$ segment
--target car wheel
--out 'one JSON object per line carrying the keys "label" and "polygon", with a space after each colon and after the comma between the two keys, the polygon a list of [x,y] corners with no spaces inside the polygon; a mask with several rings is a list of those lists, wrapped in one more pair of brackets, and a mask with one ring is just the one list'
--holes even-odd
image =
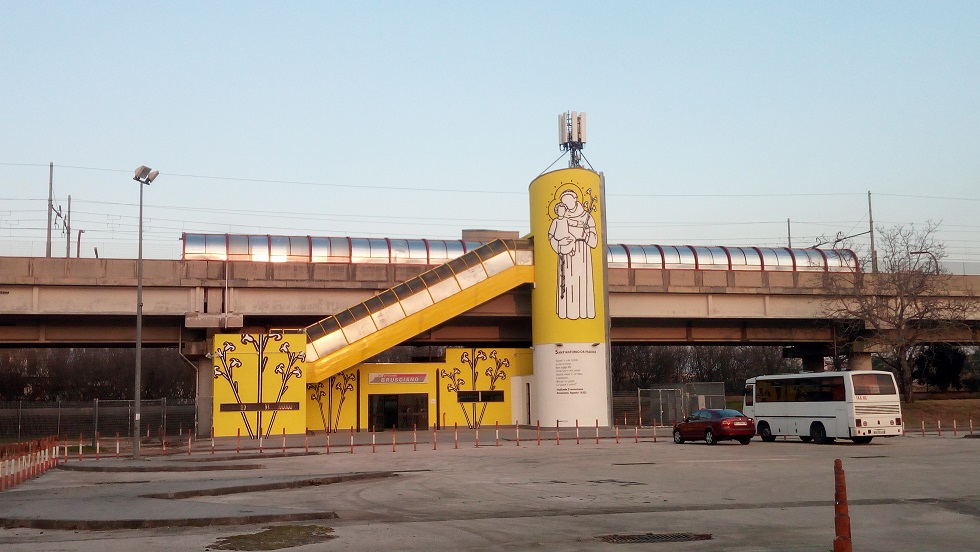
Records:
{"label": "car wheel", "polygon": [[738,442],[743,445],[747,445],[751,442],[751,438],[750,437],[746,437],[744,438],[740,438],[739,437]]}
{"label": "car wheel", "polygon": [[764,442],[774,442],[776,438],[772,433],[770,426],[766,423],[762,423],[759,427],[759,433],[761,437]]}
{"label": "car wheel", "polygon": [[824,426],[820,423],[815,423],[811,426],[810,435],[812,441],[816,444],[820,445],[828,443],[828,440]]}
{"label": "car wheel", "polygon": [[715,445],[717,442],[714,435],[712,430],[711,429],[707,429],[705,433],[704,438],[707,444],[710,445]]}
{"label": "car wheel", "polygon": [[802,435],[799,437],[802,442],[807,443],[811,442],[812,440],[812,438],[811,437],[807,435],[805,436]]}
{"label": "car wheel", "polygon": [[859,437],[852,437],[851,439],[853,443],[858,444],[867,444],[871,442],[872,441],[872,437],[868,436],[863,436]]}
{"label": "car wheel", "polygon": [[673,439],[676,444],[683,444],[684,440],[681,435],[680,431],[675,429],[673,433]]}

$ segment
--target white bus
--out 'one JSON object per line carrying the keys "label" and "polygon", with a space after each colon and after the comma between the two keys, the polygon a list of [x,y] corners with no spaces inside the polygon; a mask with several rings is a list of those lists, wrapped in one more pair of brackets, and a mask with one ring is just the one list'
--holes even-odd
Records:
{"label": "white bus", "polygon": [[873,437],[891,437],[903,434],[900,396],[892,373],[881,371],[848,371],[757,376],[747,380],[743,400],[743,414],[755,419],[756,428],[763,441],[772,442],[779,436],[798,436],[803,442],[830,443],[839,438],[847,438],[858,444],[870,443]]}

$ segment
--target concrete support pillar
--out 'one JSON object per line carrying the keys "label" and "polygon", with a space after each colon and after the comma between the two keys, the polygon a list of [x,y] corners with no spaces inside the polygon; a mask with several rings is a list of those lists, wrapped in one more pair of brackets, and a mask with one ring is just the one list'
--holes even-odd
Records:
{"label": "concrete support pillar", "polygon": [[824,356],[803,356],[802,361],[803,372],[817,372],[824,371]]}
{"label": "concrete support pillar", "polygon": [[[213,423],[213,399],[214,375],[212,359],[206,357],[202,357],[196,361],[197,369],[197,435],[200,437],[210,437]],[[209,337],[208,346],[210,347],[213,340]]]}
{"label": "concrete support pillar", "polygon": [[864,352],[852,352],[849,357],[849,366],[850,370],[873,370],[872,358],[872,354]]}

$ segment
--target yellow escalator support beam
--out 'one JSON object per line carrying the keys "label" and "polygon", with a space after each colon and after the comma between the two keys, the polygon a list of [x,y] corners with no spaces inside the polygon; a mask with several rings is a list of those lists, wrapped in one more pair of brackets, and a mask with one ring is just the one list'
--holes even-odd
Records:
{"label": "yellow escalator support beam", "polygon": [[520,285],[534,282],[534,267],[530,265],[517,265],[491,277],[369,335],[315,361],[309,369],[308,381],[312,383],[321,381],[370,358],[415,336],[501,295]]}

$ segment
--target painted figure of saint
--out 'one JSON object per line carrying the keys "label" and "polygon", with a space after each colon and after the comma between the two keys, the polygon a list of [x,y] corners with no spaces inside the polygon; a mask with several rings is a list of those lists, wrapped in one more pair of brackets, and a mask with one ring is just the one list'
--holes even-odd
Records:
{"label": "painted figure of saint", "polygon": [[549,240],[553,249],[558,255],[556,312],[559,318],[568,319],[595,318],[595,300],[592,265],[592,249],[597,248],[598,242],[595,220],[579,199],[578,193],[571,189],[564,189],[559,197],[554,209],[554,214],[549,231]]}

